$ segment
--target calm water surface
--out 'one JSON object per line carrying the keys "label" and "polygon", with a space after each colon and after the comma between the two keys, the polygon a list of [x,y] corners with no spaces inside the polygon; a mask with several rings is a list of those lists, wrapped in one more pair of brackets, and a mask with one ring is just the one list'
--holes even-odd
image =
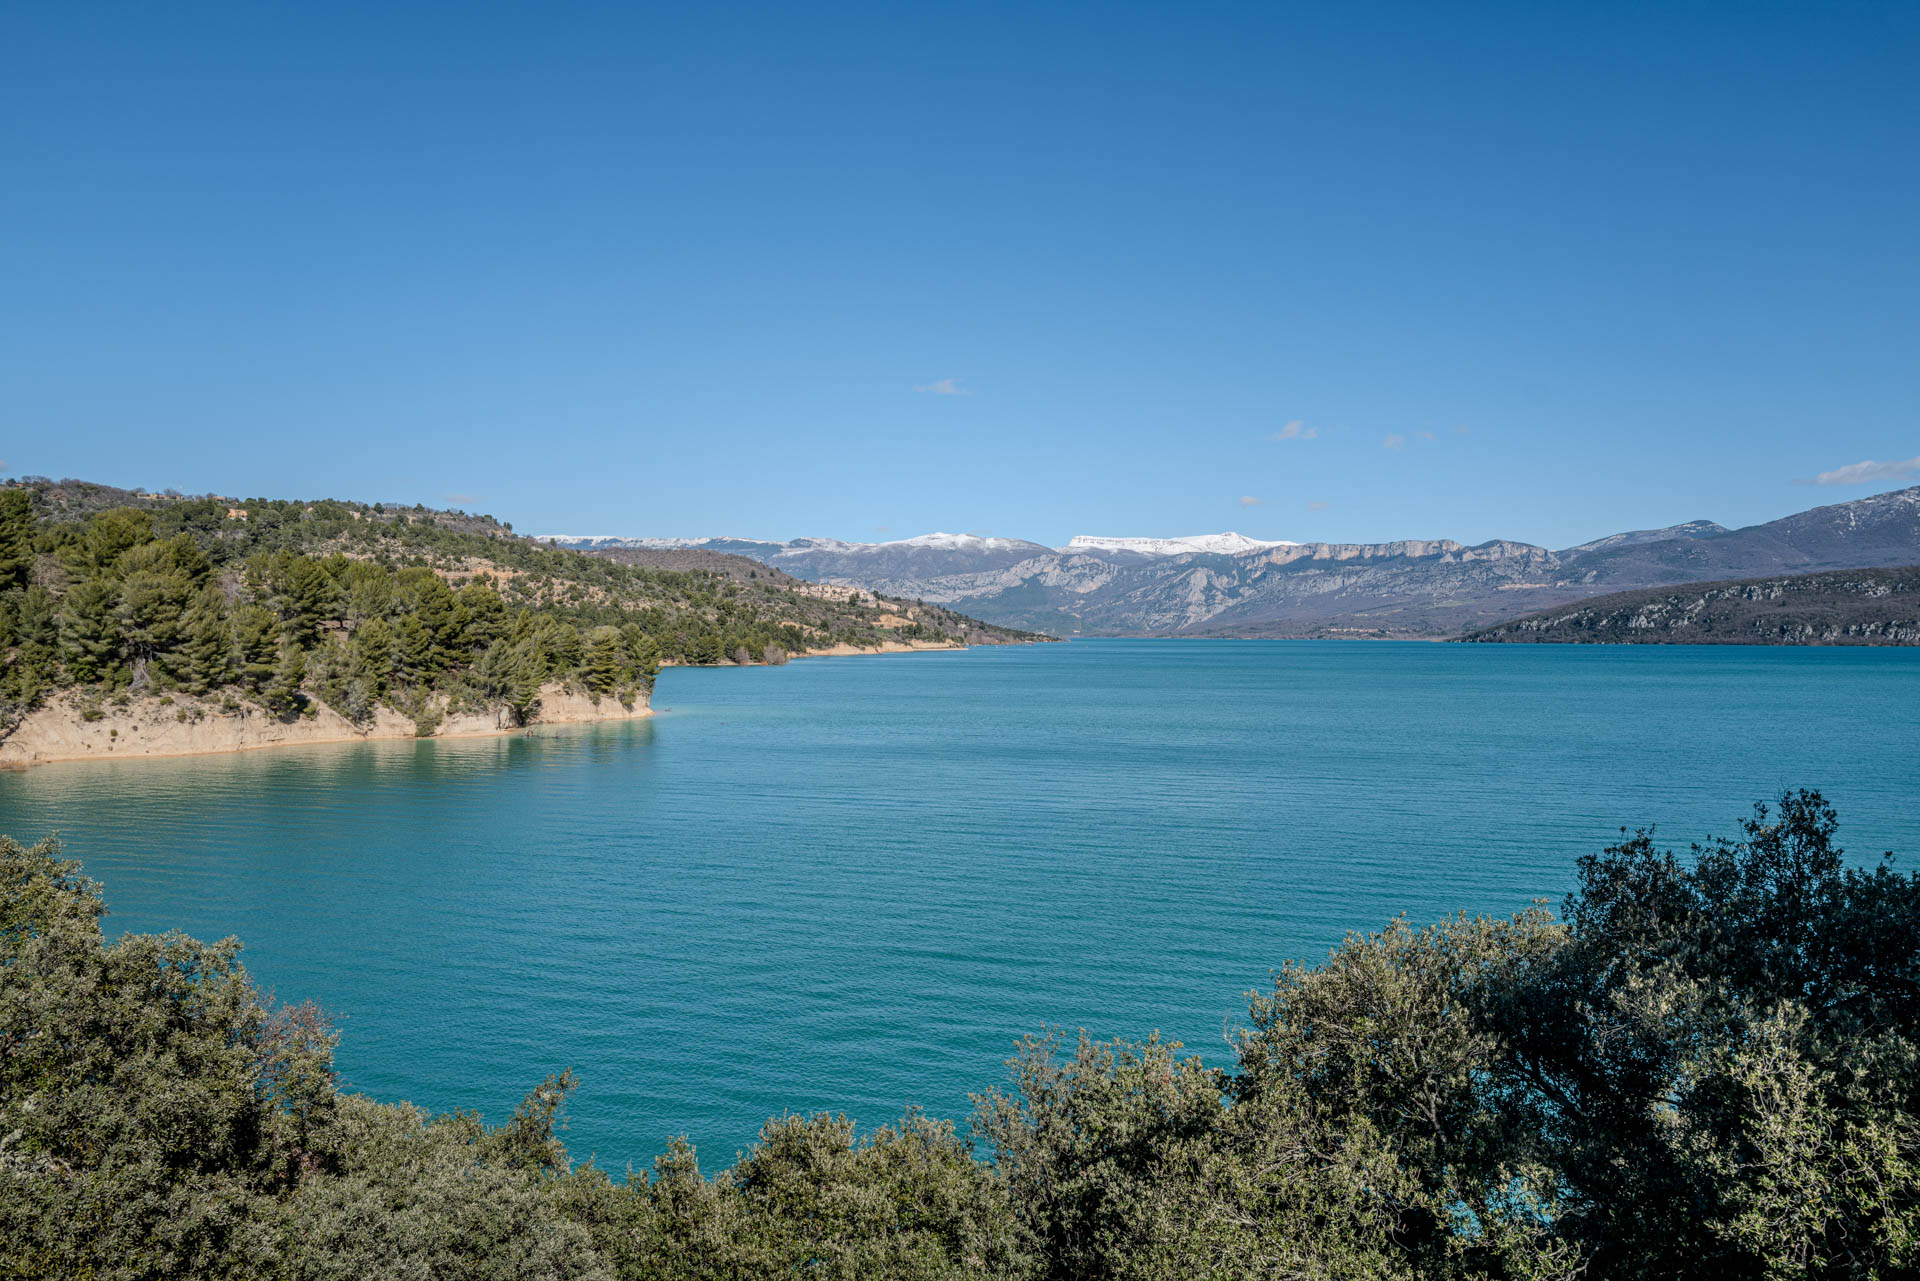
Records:
{"label": "calm water surface", "polygon": [[352,1088],[437,1109],[476,1106],[498,1121],[549,1070],[579,1070],[568,1145],[608,1166],[647,1162],[670,1134],[687,1133],[721,1164],[773,1113],[833,1108],[875,1125],[912,1104],[963,1116],[967,1093],[998,1081],[1015,1036],[1051,1025],[1133,1036],[1156,1028],[1218,1058],[1223,1026],[1273,967],[1405,912],[1418,922],[1459,908],[1504,912],[1568,889],[1575,857],[1644,822],[1679,844],[1731,829],[1748,804],[1791,785],[1819,786],[1838,804],[1851,851],[1920,853],[1920,652],[1259,642],[1077,642],[1072,645],[798,662],[782,669],[672,670],[661,676],[653,721],[485,740],[311,747],[186,760],[56,765],[0,777],[0,831],[29,839],[56,829],[108,892],[111,928],[241,936],[252,972],[285,999],[317,998],[344,1028],[338,1063]]}

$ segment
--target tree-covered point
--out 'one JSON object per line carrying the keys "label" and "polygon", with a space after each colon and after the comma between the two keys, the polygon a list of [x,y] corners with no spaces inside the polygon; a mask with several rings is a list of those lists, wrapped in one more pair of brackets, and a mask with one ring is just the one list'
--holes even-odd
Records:
{"label": "tree-covered point", "polygon": [[314,1009],[265,1000],[238,965],[235,941],[206,945],[176,934],[103,940],[101,895],[51,843],[0,849],[0,1277],[639,1278],[678,1281],[766,1278],[1155,1278],[1899,1278],[1920,1269],[1920,876],[1845,864],[1823,799],[1801,791],[1744,821],[1740,837],[1674,856],[1642,832],[1583,862],[1560,918],[1542,910],[1350,937],[1318,968],[1289,965],[1253,1001],[1230,1068],[1210,1066],[1164,1042],[1029,1041],[1004,1088],[979,1095],[970,1137],[920,1114],[864,1135],[839,1116],[783,1117],[732,1167],[707,1175],[684,1141],[626,1178],[570,1162],[554,1131],[572,1076],[551,1077],[500,1127],[340,1093],[330,1063],[337,1036]]}
{"label": "tree-covered point", "polygon": [[523,721],[533,716],[542,682],[563,681],[629,701],[649,687],[660,663],[781,662],[787,654],[841,645],[872,649],[892,640],[1016,639],[947,611],[905,602],[850,602],[785,581],[631,566],[533,542],[482,516],[326,500],[310,503],[155,495],[72,482],[27,481],[0,488],[0,735],[55,689],[70,686],[241,697],[288,716],[316,697],[352,720],[365,721],[382,701],[422,719],[442,708],[506,708]]}

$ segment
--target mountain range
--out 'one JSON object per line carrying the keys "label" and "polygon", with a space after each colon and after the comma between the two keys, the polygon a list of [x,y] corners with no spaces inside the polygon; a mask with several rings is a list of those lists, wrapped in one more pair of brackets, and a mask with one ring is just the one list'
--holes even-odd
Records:
{"label": "mountain range", "polygon": [[543,540],[588,552],[622,548],[716,552],[742,556],[806,580],[847,585],[956,608],[994,623],[1066,636],[1447,636],[1607,593],[1700,581],[1920,563],[1920,485],[1732,530],[1707,519],[1615,534],[1559,551],[1508,539],[1467,546],[1448,538],[1345,544],[1259,540],[1232,533],[1170,538],[1077,536],[1060,548],[1013,538],[941,533],[872,544],[809,537],[780,542],[731,538],[690,539],[547,535]]}

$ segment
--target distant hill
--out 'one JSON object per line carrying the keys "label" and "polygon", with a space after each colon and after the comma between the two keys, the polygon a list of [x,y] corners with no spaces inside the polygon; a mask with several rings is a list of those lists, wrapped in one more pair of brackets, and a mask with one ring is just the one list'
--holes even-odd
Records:
{"label": "distant hill", "polygon": [[619,564],[678,572],[718,573],[739,582],[760,582],[791,587],[803,581],[759,561],[737,554],[690,548],[651,548],[609,547],[582,552],[583,554]]}
{"label": "distant hill", "polygon": [[1920,566],[1894,569],[1864,569],[1719,582],[1615,593],[1471,632],[1457,639],[1479,643],[1628,643],[1782,645],[1920,645]]}
{"label": "distant hill", "polygon": [[1669,541],[1677,539],[1696,539],[1729,532],[1725,527],[1709,520],[1696,520],[1659,529],[1629,531],[1606,536],[1559,552],[1562,557],[1648,543]]}
{"label": "distant hill", "polygon": [[1920,485],[1846,503],[1817,508],[1758,525],[1730,531],[1605,547],[1568,556],[1565,565],[1589,585],[1636,586],[1830,569],[1904,565],[1920,562]]}
{"label": "distant hill", "polygon": [[1557,551],[1507,539],[1468,546],[1446,538],[1343,544],[1262,541],[1232,533],[1166,538],[1079,536],[1060,549],[1012,538],[941,534],[877,544],[808,538],[782,542],[735,539],[555,539],[565,546],[700,549],[745,556],[803,579],[858,587],[944,605],[1009,626],[1066,635],[1311,636],[1447,636],[1610,592],[1714,580],[1920,563],[1920,486],[1732,530],[1703,518],[1659,529],[1626,531]]}

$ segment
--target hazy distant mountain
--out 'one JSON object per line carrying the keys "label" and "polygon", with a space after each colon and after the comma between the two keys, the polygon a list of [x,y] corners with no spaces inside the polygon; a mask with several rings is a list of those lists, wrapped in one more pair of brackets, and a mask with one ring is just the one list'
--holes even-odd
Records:
{"label": "hazy distant mountain", "polygon": [[1696,520],[1660,529],[1630,531],[1607,536],[1563,550],[1560,555],[1565,556],[1645,543],[1697,538],[1728,532],[1725,527],[1709,520]]}
{"label": "hazy distant mountain", "polygon": [[802,538],[784,543],[735,539],[627,539],[553,536],[561,545],[696,549],[744,555],[804,579],[846,584],[952,606],[997,623],[1065,635],[1447,635],[1608,592],[1694,581],[1920,563],[1920,486],[1731,531],[1707,520],[1614,535],[1559,551],[1501,539],[1470,547],[1447,539],[1358,544],[1270,542],[1230,533],[1169,538],[1078,536],[1059,549],[1017,539],[939,534],[878,544]]}

